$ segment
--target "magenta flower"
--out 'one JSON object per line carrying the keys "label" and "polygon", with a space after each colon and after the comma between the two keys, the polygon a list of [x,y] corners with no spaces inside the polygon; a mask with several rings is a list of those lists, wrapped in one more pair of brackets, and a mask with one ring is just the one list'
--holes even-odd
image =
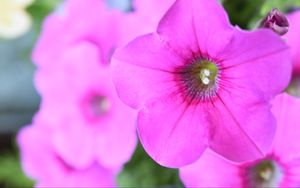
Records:
{"label": "magenta flower", "polygon": [[196,163],[180,168],[180,176],[182,180],[187,187],[285,187],[300,187],[300,146],[297,141],[299,140],[300,134],[299,114],[300,108],[300,100],[285,94],[281,94],[275,98],[274,105],[272,109],[278,122],[278,126],[272,147],[266,156],[254,161],[240,164],[229,161],[216,154],[208,149]]}
{"label": "magenta flower", "polygon": [[293,70],[294,74],[299,75],[300,75],[300,31],[300,21],[299,23],[300,15],[300,11],[296,11],[288,15],[288,19],[290,24],[289,32],[285,35],[284,34],[284,38],[286,38],[288,44],[291,48],[292,57],[293,65]]}
{"label": "magenta flower", "polygon": [[32,125],[22,129],[19,133],[17,138],[21,153],[21,160],[24,172],[31,178],[36,181],[36,187],[107,187],[115,187],[115,181],[116,173],[100,165],[95,162],[92,164],[83,168],[76,168],[67,163],[56,151],[51,139],[53,136],[53,130],[49,126],[45,126],[45,121],[38,120]]}
{"label": "magenta flower", "polygon": [[270,111],[269,100],[284,89],[290,80],[291,67],[288,47],[275,33],[267,29],[261,29],[251,32],[232,27],[224,10],[216,1],[196,0],[177,0],[172,6],[160,22],[156,32],[139,37],[130,43],[125,48],[115,51],[112,62],[112,76],[120,97],[125,103],[136,109],[140,110],[138,118],[138,130],[141,141],[145,149],[152,158],[162,165],[173,167],[177,167],[191,163],[199,158],[204,150],[208,147],[227,158],[236,161],[247,161],[263,156],[270,147],[275,130],[275,121]]}
{"label": "magenta flower", "polygon": [[124,163],[130,159],[137,142],[135,126],[136,118],[136,112],[121,102],[117,95],[110,79],[109,66],[101,65],[101,57],[97,47],[93,43],[85,42],[78,42],[62,52],[60,57],[50,66],[44,69],[42,68],[36,72],[36,86],[42,97],[41,109],[43,118],[49,126],[55,127],[54,141],[54,145],[56,152],[74,167],[79,168],[91,165],[96,160],[102,165],[109,168],[120,169]]}

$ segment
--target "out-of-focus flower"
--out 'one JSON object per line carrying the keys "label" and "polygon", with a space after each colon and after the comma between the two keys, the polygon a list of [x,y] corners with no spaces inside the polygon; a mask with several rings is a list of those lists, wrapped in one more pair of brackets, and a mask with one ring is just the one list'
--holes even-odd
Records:
{"label": "out-of-focus flower", "polygon": [[27,32],[30,29],[31,25],[31,18],[29,14],[28,14],[25,9],[35,0],[0,0],[0,38],[12,39],[20,36]]}
{"label": "out-of-focus flower", "polygon": [[132,2],[133,6],[133,11],[127,14],[125,19],[127,19],[120,24],[123,24],[122,28],[122,35],[123,35],[121,43],[122,45],[126,44],[138,36],[143,34],[147,34],[155,31],[160,20],[167,11],[175,1],[176,0],[135,0]]}
{"label": "out-of-focus flower", "polygon": [[271,29],[276,33],[280,35],[283,35],[287,33],[289,29],[289,23],[287,18],[284,13],[283,13],[276,8],[275,8],[271,10],[261,22],[260,25],[261,28],[267,28]]}
{"label": "out-of-focus flower", "polygon": [[272,109],[278,122],[278,126],[272,148],[266,156],[255,161],[241,164],[236,164],[225,159],[209,150],[207,150],[197,162],[180,169],[180,176],[182,180],[187,187],[284,187],[299,187],[300,183],[300,146],[297,141],[299,140],[300,134],[299,114],[300,108],[300,100],[285,94],[281,94],[275,98],[274,105]]}
{"label": "out-of-focus flower", "polygon": [[49,124],[57,127],[55,147],[58,153],[69,163],[76,167],[81,167],[89,165],[96,159],[101,164],[107,167],[114,168],[120,168],[123,164],[129,160],[135,148],[137,140],[135,128],[136,112],[120,101],[114,88],[110,78],[109,66],[101,64],[101,56],[99,52],[99,48],[92,43],[81,41],[64,50],[59,58],[54,62],[47,62],[52,63],[52,67],[42,68],[36,72],[36,87],[42,96],[42,109],[47,111],[44,119],[48,120]]}
{"label": "out-of-focus flower", "polygon": [[48,122],[37,118],[33,125],[23,128],[19,133],[17,138],[21,153],[21,160],[24,171],[29,177],[36,181],[36,186],[39,187],[111,187],[115,186],[115,178],[116,174],[115,172],[105,168],[96,162],[83,168],[76,168],[66,162],[55,149],[53,141],[54,141],[54,134],[53,130],[50,126],[44,125]]}
{"label": "out-of-focus flower", "polygon": [[[133,3],[134,11],[137,15],[136,17],[140,18],[140,19],[148,22],[149,23],[148,25],[152,27],[152,30],[157,28],[157,26],[160,20],[175,1],[176,0],[134,0]],[[152,32],[154,31],[149,30]]]}
{"label": "out-of-focus flower", "polygon": [[284,37],[286,40],[291,49],[293,65],[293,70],[294,74],[299,75],[300,75],[300,20],[300,11],[296,11],[294,12],[289,14],[288,17],[288,18],[290,25],[289,31]]}
{"label": "out-of-focus flower", "polygon": [[72,45],[81,41],[88,41],[95,44],[100,52],[101,56],[101,63],[105,64],[109,64],[110,58],[115,48],[119,45],[122,35],[121,23],[124,19],[122,12],[115,9],[108,9],[105,0],[70,0],[63,3],[58,10],[47,17],[43,25],[42,32],[34,50],[33,57],[34,62],[40,67],[45,66],[52,66],[52,63],[47,63],[51,61],[55,62],[65,49]]}
{"label": "out-of-focus flower", "polygon": [[120,97],[123,101],[132,107],[140,110],[138,118],[138,130],[143,146],[154,160],[165,166],[176,167],[192,163],[200,157],[207,146],[225,157],[234,161],[243,161],[252,160],[262,156],[270,148],[275,130],[275,121],[270,111],[269,100],[279,93],[287,86],[290,79],[291,65],[287,46],[278,35],[271,31],[266,29],[250,32],[231,26],[224,10],[216,1],[192,0],[177,0],[162,19],[155,33],[142,36],[129,43],[125,48],[117,50],[112,60],[112,76]]}
{"label": "out-of-focus flower", "polygon": [[[136,129],[136,112],[120,101],[110,77],[109,62],[110,55],[119,42],[121,34],[118,29],[122,20],[121,12],[106,9],[105,1],[93,0],[71,0],[66,2],[60,10],[48,17],[33,55],[34,60],[38,66],[35,79],[35,84],[42,98],[39,116],[41,126],[46,129],[51,129],[51,136],[45,135],[45,139],[50,139],[54,151],[66,164],[76,169],[85,169],[95,165],[100,166],[116,173],[120,171],[125,163],[131,158],[137,142]],[[87,184],[75,182],[73,185],[79,186]],[[52,185],[52,180],[48,179],[48,185]],[[24,167],[27,161],[23,159]]]}

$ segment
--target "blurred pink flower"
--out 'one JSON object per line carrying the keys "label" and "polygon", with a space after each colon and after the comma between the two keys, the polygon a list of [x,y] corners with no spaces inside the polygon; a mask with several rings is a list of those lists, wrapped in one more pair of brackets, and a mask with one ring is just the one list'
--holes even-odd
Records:
{"label": "blurred pink flower", "polygon": [[37,71],[35,80],[37,88],[42,96],[42,101],[41,108],[43,120],[47,122],[49,126],[56,127],[54,146],[58,154],[71,165],[78,168],[89,166],[96,160],[103,166],[117,169],[130,159],[136,145],[137,141],[135,126],[136,118],[136,112],[120,101],[111,81],[109,71],[109,66],[100,64],[101,58],[97,46],[89,42],[78,42],[61,52],[61,56],[47,68],[41,68]]}
{"label": "blurred pink flower", "polygon": [[176,0],[135,0],[132,2],[133,10],[133,11],[128,13],[124,16],[123,17],[123,21],[119,24],[122,24],[121,29],[122,27],[122,32],[121,30],[122,35],[121,40],[120,42],[121,46],[126,44],[137,37],[143,34],[148,34],[146,33],[154,32],[160,20],[167,11],[175,1]]}
{"label": "blurred pink flower", "polygon": [[158,24],[160,20],[175,1],[176,0],[134,0],[133,3],[134,11],[137,15],[136,17],[144,21],[145,24],[146,20],[149,24],[147,25],[151,26],[150,30],[147,32],[152,32],[156,29]]}
{"label": "blurred pink flower", "polygon": [[288,32],[284,37],[287,41],[288,45],[291,47],[291,51],[293,64],[293,70],[294,74],[299,75],[300,75],[300,21],[299,23],[300,17],[300,11],[298,10],[288,15],[288,19],[290,27]]}
{"label": "blurred pink flower", "polygon": [[227,160],[209,150],[208,149],[196,163],[180,168],[180,176],[182,180],[187,187],[300,187],[300,146],[297,141],[300,136],[299,111],[300,113],[300,100],[286,94],[282,94],[275,97],[274,105],[272,109],[277,119],[278,125],[272,148],[265,157],[248,163],[238,164]]}
{"label": "blurred pink flower", "polygon": [[21,160],[23,169],[28,176],[34,180],[36,180],[36,187],[108,187],[115,187],[115,181],[116,173],[107,169],[95,162],[92,164],[83,168],[76,168],[67,163],[56,151],[52,141],[54,131],[49,126],[45,126],[47,122],[39,119],[35,121],[33,125],[24,128],[18,133],[17,140],[20,147],[21,154]]}
{"label": "blurred pink flower", "polygon": [[109,9],[106,4],[106,0],[68,0],[55,12],[46,18],[43,25],[41,35],[34,49],[33,58],[34,62],[39,66],[53,66],[47,62],[51,61],[55,62],[57,58],[62,52],[66,48],[74,44],[85,40],[95,44],[101,53],[101,63],[109,64],[110,57],[117,46],[123,35],[121,32],[122,21],[124,20],[121,11],[114,9]]}
{"label": "blurred pink flower", "polygon": [[140,110],[138,118],[138,130],[143,146],[151,157],[163,166],[177,167],[191,163],[198,159],[207,146],[225,157],[234,161],[243,161],[252,160],[262,156],[270,147],[275,130],[275,124],[274,119],[270,111],[269,100],[279,93],[287,86],[290,79],[291,67],[287,45],[274,33],[267,29],[261,29],[252,32],[244,31],[236,27],[232,27],[224,10],[216,1],[192,0],[187,1],[177,0],[160,22],[156,32],[139,37],[122,49],[116,51],[112,61],[112,76],[120,97],[123,101],[132,107]]}

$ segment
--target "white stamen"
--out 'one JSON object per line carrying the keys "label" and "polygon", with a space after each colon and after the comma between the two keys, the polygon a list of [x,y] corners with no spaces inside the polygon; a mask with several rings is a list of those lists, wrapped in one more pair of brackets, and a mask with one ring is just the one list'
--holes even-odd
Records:
{"label": "white stamen", "polygon": [[200,78],[202,82],[204,85],[208,85],[210,82],[210,81],[209,77],[211,73],[210,72],[208,69],[204,69],[202,70],[201,70],[200,74]]}
{"label": "white stamen", "polygon": [[203,72],[204,75],[208,77],[209,75],[210,77],[210,71],[208,69],[204,69]]}
{"label": "white stamen", "polygon": [[202,78],[202,80],[203,84],[208,85],[210,82],[209,78],[205,77],[206,78]]}

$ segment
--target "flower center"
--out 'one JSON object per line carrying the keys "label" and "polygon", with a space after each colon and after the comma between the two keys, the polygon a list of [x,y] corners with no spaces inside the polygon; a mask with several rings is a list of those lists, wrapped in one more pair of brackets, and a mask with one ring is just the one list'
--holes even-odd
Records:
{"label": "flower center", "polygon": [[277,187],[281,178],[282,175],[280,167],[276,161],[272,159],[265,159],[256,162],[248,167],[247,168],[246,173],[247,173],[245,182],[247,182],[247,185],[251,187]]}
{"label": "flower center", "polygon": [[196,71],[199,70],[199,75],[198,75],[203,85],[203,87],[210,85],[214,85],[216,81],[218,70],[217,66],[213,63],[207,60],[205,60],[203,61],[201,63],[201,61],[195,66]]}
{"label": "flower center", "polygon": [[110,103],[108,99],[106,97],[102,96],[101,96],[95,95],[97,96],[92,97],[90,101],[90,105],[91,111],[92,112],[94,116],[101,116],[105,114],[109,111],[110,107]]}
{"label": "flower center", "polygon": [[83,99],[83,112],[88,119],[91,120],[98,120],[98,119],[103,117],[108,114],[111,109],[111,103],[109,99],[105,96],[97,93],[91,92]]}
{"label": "flower center", "polygon": [[180,91],[184,91],[184,98],[188,97],[190,99],[205,100],[210,99],[216,95],[216,93],[218,86],[219,72],[220,72],[218,67],[217,64],[212,61],[205,59],[200,58],[194,61],[190,64],[185,66],[179,67],[177,71],[174,71],[180,75],[179,79],[175,79],[180,81],[179,83]]}

